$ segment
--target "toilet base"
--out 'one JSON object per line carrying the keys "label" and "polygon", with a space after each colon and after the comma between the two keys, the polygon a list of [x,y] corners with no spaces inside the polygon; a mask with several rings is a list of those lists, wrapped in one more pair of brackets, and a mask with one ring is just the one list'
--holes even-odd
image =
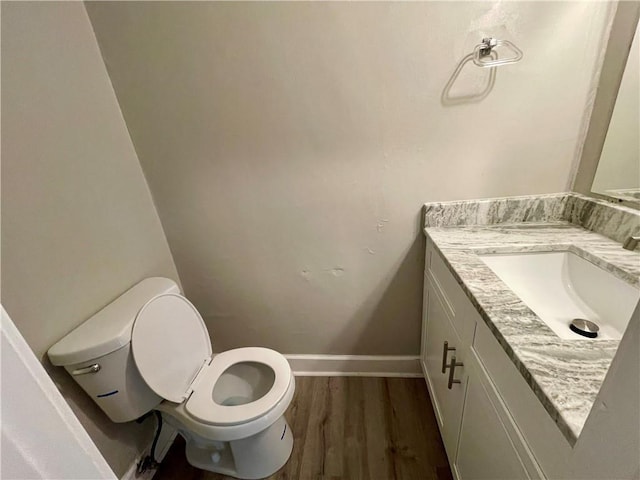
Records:
{"label": "toilet base", "polygon": [[293,446],[293,438],[291,430],[283,415],[270,426],[264,430],[250,437],[226,442],[218,442],[204,439],[189,432],[179,431],[186,441],[186,458],[189,463],[198,468],[242,479],[253,480],[268,477],[284,466],[291,454]]}

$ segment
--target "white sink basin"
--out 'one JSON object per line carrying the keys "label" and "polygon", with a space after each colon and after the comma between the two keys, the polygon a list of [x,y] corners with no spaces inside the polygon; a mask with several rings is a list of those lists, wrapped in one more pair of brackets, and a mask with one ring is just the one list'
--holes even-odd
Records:
{"label": "white sink basin", "polygon": [[530,308],[562,339],[589,340],[570,330],[569,325],[574,318],[581,318],[595,322],[600,328],[597,339],[621,339],[640,296],[640,291],[617,277],[571,252],[556,252],[522,253],[479,255],[482,260]]}

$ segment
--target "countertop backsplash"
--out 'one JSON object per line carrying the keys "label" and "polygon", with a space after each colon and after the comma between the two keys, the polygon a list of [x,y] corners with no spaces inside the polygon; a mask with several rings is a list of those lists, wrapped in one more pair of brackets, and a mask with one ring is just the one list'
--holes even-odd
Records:
{"label": "countertop backsplash", "polygon": [[424,228],[460,226],[506,224],[511,223],[545,223],[568,222],[607,237],[618,242],[623,242],[628,236],[640,233],[640,211],[605,201],[570,192],[566,193],[472,200],[426,203],[424,207]]}

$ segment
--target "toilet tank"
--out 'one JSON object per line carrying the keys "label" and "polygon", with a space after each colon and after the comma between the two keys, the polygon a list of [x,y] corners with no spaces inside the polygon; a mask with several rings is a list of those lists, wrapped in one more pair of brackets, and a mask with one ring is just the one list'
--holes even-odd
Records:
{"label": "toilet tank", "polygon": [[168,293],[180,293],[178,285],[171,279],[155,277],[145,279],[127,291],[72,331],[49,349],[48,354],[52,364],[64,367],[74,379],[108,416],[114,422],[125,422],[134,420],[151,410],[163,400],[148,387],[140,375],[134,361],[131,350],[131,335],[133,324],[140,309],[150,300],[158,295]]}

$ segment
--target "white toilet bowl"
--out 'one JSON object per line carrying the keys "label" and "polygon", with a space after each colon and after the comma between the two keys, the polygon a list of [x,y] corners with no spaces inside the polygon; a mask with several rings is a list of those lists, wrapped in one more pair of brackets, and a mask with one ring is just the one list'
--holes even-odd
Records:
{"label": "white toilet bowl", "polygon": [[278,417],[283,415],[291,401],[295,388],[295,381],[287,361],[277,352],[265,348],[249,347],[227,351],[215,356],[190,397],[186,402],[178,403],[163,401],[156,409],[172,417],[184,427],[204,438],[221,441],[230,441],[251,436],[270,426]]}
{"label": "white toilet bowl", "polygon": [[196,467],[242,478],[251,479],[263,478],[275,472],[285,464],[291,453],[293,446],[292,432],[283,415],[291,401],[295,390],[295,380],[282,356],[273,350],[261,348],[240,348],[216,355],[188,401],[178,404],[164,400],[156,409],[162,412],[164,420],[177,429],[186,441],[186,453],[188,461]]}
{"label": "white toilet bowl", "polygon": [[293,437],[284,417],[295,391],[295,381],[287,360],[276,351],[259,347],[240,348],[213,355],[209,334],[202,318],[193,305],[181,295],[174,281],[163,278],[151,278],[142,281],[74,330],[49,350],[49,356],[53,364],[63,366],[114,422],[124,422],[133,420],[153,409],[159,410],[166,421],[177,429],[187,442],[186,457],[194,466],[244,479],[258,479],[271,475],[286,463],[292,450]]}

